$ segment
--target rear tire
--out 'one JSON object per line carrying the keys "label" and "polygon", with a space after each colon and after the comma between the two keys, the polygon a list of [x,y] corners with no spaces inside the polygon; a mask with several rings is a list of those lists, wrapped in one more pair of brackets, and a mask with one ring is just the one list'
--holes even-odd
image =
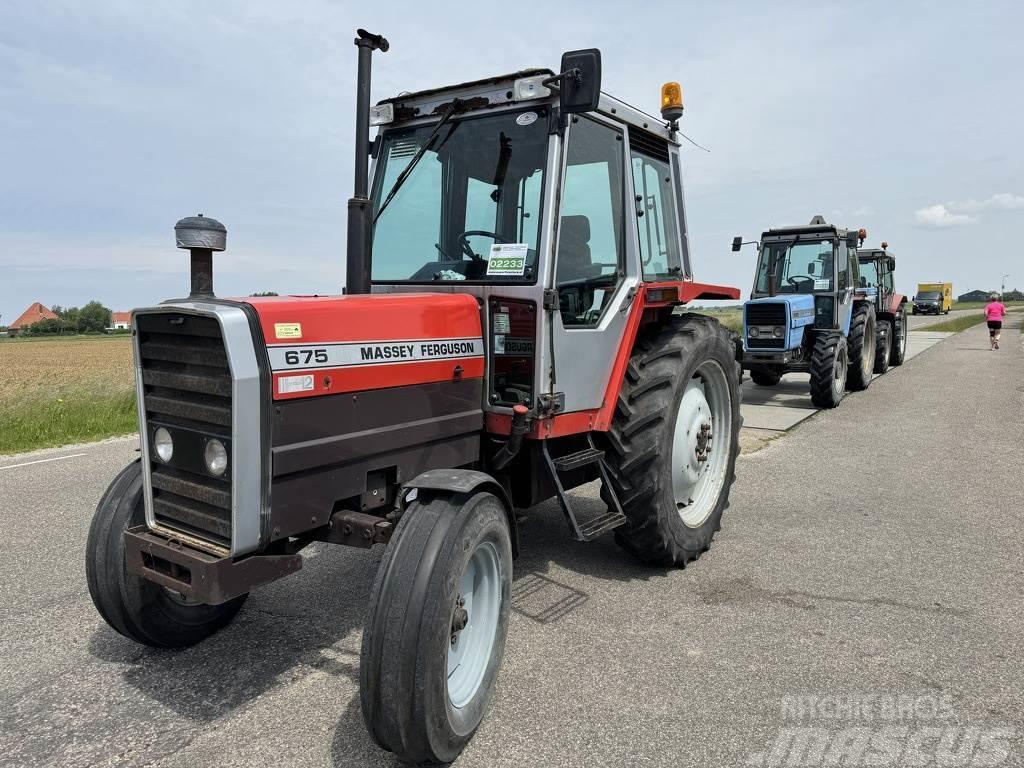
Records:
{"label": "rear tire", "polygon": [[887,320],[883,320],[877,323],[875,357],[873,371],[876,374],[882,374],[886,373],[889,367],[891,355],[890,345],[891,341],[894,337],[893,330],[893,324]]}
{"label": "rear tire", "polygon": [[181,648],[196,644],[229,623],[246,601],[246,594],[219,605],[210,605],[186,602],[181,596],[126,570],[123,535],[128,528],[145,524],[141,462],[136,460],[119,473],[100,500],[89,531],[86,549],[86,572],[89,591],[98,612],[110,626],[125,637],[145,645],[163,648]]}
{"label": "rear tire", "polygon": [[820,331],[815,333],[810,366],[810,384],[811,398],[814,405],[820,408],[835,408],[842,400],[845,390],[849,367],[847,340],[839,331]]}
{"label": "rear tire", "polygon": [[894,366],[900,366],[904,363],[908,337],[907,315],[905,307],[901,307],[896,317],[893,343],[891,346],[890,365]]}
{"label": "rear tire", "polygon": [[[491,700],[504,649],[509,617],[512,576],[511,539],[504,505],[493,495],[485,492],[463,495],[420,490],[418,499],[408,506],[387,546],[374,583],[361,648],[360,679],[361,708],[367,728],[379,745],[406,762],[451,763],[470,741]],[[463,626],[456,630],[461,611]]]}
{"label": "rear tire", "polygon": [[626,372],[610,431],[606,433],[607,463],[613,486],[628,522],[616,530],[616,542],[639,559],[650,564],[683,566],[708,549],[727,506],[739,448],[740,392],[734,372],[736,364],[728,332],[712,318],[696,315],[675,317],[638,338]]}
{"label": "rear tire", "polygon": [[767,367],[760,368],[751,368],[750,373],[751,379],[756,385],[769,387],[777,385],[780,381],[783,374],[781,368]]}
{"label": "rear tire", "polygon": [[861,302],[854,306],[850,327],[848,345],[850,366],[847,381],[847,388],[852,391],[861,391],[867,389],[870,384],[875,361],[876,329],[876,320],[874,307],[866,302]]}

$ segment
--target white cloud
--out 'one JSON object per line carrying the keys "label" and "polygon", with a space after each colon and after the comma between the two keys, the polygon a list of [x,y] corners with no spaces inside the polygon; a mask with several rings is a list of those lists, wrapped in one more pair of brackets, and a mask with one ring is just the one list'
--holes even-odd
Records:
{"label": "white cloud", "polygon": [[921,226],[940,228],[969,225],[978,222],[977,213],[994,210],[1011,210],[1024,209],[1024,196],[1008,193],[997,193],[983,200],[970,199],[940,203],[917,210],[914,215],[917,222]]}
{"label": "white cloud", "polygon": [[937,204],[915,211],[915,218],[919,225],[928,227],[941,228],[960,226],[976,223],[977,218],[964,214],[951,212],[947,206],[942,204]]}
{"label": "white cloud", "polygon": [[997,193],[982,201],[971,199],[958,202],[947,203],[947,207],[952,211],[963,213],[975,213],[987,210],[1011,210],[1024,208],[1024,196],[1007,193]]}

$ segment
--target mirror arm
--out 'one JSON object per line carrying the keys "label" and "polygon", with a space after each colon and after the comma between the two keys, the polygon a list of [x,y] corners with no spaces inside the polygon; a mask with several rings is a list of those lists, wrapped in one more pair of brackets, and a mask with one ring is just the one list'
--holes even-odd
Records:
{"label": "mirror arm", "polygon": [[554,91],[556,94],[560,92],[562,81],[572,78],[576,84],[582,83],[582,73],[580,69],[575,67],[559,74],[545,79],[540,84]]}

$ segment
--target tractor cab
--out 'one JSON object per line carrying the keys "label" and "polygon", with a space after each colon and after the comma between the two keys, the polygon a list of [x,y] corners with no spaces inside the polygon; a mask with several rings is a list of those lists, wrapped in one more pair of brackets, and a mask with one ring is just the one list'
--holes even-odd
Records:
{"label": "tractor cab", "polygon": [[[370,109],[370,123],[377,126],[369,193],[372,221],[370,291],[374,293],[447,292],[474,295],[481,303],[489,357],[486,408],[503,414],[516,405],[564,413],[592,411],[607,403],[607,385],[631,323],[633,301],[654,294],[672,305],[693,298],[728,298],[734,290],[693,283],[682,182],[682,162],[674,121],[682,111],[681,92],[675,84],[665,86],[662,101],[671,114],[660,120],[600,91],[600,57],[594,50],[564,54],[561,70],[535,69],[384,99]],[[576,364],[557,364],[557,358],[571,353]]]}
{"label": "tractor cab", "polygon": [[888,250],[888,244],[883,241],[880,248],[863,248],[858,251],[858,259],[860,272],[858,292],[873,298],[877,314],[886,311],[895,292],[894,275],[896,262],[894,254]]}

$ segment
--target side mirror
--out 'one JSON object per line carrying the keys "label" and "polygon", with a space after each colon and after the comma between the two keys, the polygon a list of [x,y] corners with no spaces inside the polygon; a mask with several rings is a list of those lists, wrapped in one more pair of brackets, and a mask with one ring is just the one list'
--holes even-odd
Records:
{"label": "side mirror", "polygon": [[740,252],[742,245],[742,236],[735,236],[732,241],[731,250],[734,252]]}
{"label": "side mirror", "polygon": [[581,113],[596,110],[599,103],[601,87],[601,54],[597,48],[565,52],[561,60],[561,73],[555,77],[545,81],[545,85],[558,83],[560,107],[563,114]]}
{"label": "side mirror", "polygon": [[809,262],[807,268],[808,275],[816,275],[816,262]]}
{"label": "side mirror", "polygon": [[895,271],[896,263],[895,265],[895,260],[893,257],[889,257],[887,261],[888,270],[891,272]]}
{"label": "side mirror", "polygon": [[850,248],[854,248],[858,247],[858,233],[852,232],[847,235],[847,246]]}

